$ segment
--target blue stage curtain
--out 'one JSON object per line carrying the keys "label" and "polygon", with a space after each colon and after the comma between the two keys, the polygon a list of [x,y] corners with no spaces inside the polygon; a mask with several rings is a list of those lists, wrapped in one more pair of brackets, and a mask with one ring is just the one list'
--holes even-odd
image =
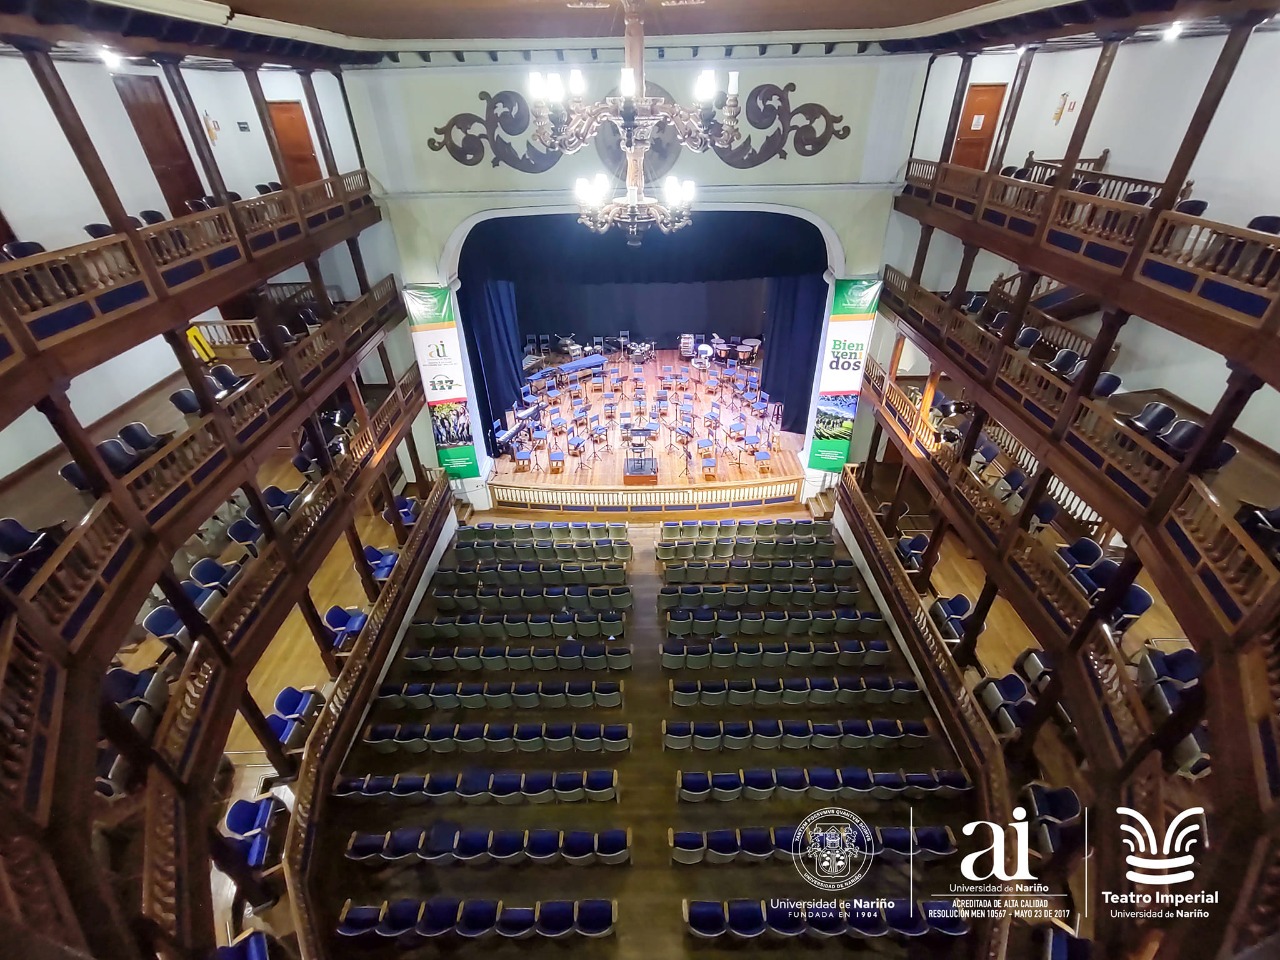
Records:
{"label": "blue stage curtain", "polygon": [[782,426],[783,431],[801,433],[805,431],[811,399],[817,385],[814,370],[821,353],[821,340],[829,286],[821,274],[769,278],[767,282],[767,298],[762,389],[770,394],[771,401],[784,403]]}
{"label": "blue stage curtain", "polygon": [[521,396],[522,378],[522,341],[520,337],[515,284],[507,280],[486,279],[477,285],[462,284],[458,290],[459,307],[463,318],[462,326],[467,345],[473,376],[479,388],[472,398],[484,422],[487,448],[494,455],[493,432],[489,427],[493,420],[504,420],[505,413]]}

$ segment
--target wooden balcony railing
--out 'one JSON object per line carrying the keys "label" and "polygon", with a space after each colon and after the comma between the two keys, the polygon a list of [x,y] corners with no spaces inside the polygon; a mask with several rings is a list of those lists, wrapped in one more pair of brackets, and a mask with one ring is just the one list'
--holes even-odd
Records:
{"label": "wooden balcony railing", "polygon": [[219,359],[232,360],[244,359],[250,356],[248,345],[261,339],[260,331],[255,320],[244,320],[240,321],[195,321],[191,325],[202,336]]}
{"label": "wooden balcony railing", "polygon": [[923,197],[931,195],[933,184],[938,172],[938,164],[934,161],[911,158],[908,163],[905,178],[909,190],[913,190],[918,195]]}
{"label": "wooden balcony railing", "polygon": [[1080,587],[1068,574],[1054,553],[1034,535],[1025,530],[1018,530],[1008,557],[1014,570],[1038,596],[1040,601],[1067,637],[1078,626],[1089,608],[1089,604]]}
{"label": "wooden balcony railing", "polygon": [[297,399],[282,364],[273,364],[222,401],[220,405],[227,413],[236,436],[240,442],[248,442],[256,432],[267,425],[269,418],[277,415]]}
{"label": "wooden balcony railing", "polygon": [[346,213],[346,199],[343,190],[343,177],[336,176],[298,188],[299,207],[310,229],[323,225],[327,221],[340,218]]}
{"label": "wooden balcony railing", "polygon": [[232,587],[223,601],[213,613],[210,619],[211,626],[227,648],[234,652],[256,621],[262,609],[287,575],[287,564],[278,544],[268,543],[262,548],[259,556],[250,562],[245,572]]}
{"label": "wooden balcony railing", "polygon": [[284,540],[295,554],[305,553],[316,530],[321,526],[336,504],[339,492],[339,487],[334,475],[329,475],[307,491],[301,503],[294,507],[289,521],[281,531]]}
{"label": "wooden balcony railing", "polygon": [[1107,628],[1100,626],[1090,632],[1081,649],[1081,657],[1093,685],[1119,759],[1125,759],[1150,736],[1151,728],[1149,717],[1134,683],[1125,667],[1125,661]]}
{"label": "wooden balcony railing", "polygon": [[284,871],[302,960],[320,960],[326,955],[322,945],[326,933],[321,932],[308,887],[319,822],[325,805],[327,790],[338,770],[408,610],[408,602],[439,539],[451,507],[447,480],[441,471],[431,469],[432,486],[424,499],[420,516],[401,552],[401,557],[375,603],[309,735],[294,790],[295,799],[283,856]]}
{"label": "wooden balcony railing", "polygon": [[153,302],[156,296],[143,274],[129,239],[120,234],[76,246],[0,264],[0,297],[22,323],[24,335],[34,339],[40,348],[50,346]]}
{"label": "wooden balcony railing", "polygon": [[1280,294],[1280,237],[1173,212],[1161,213],[1138,269],[1137,281],[1176,296],[1207,301],[1242,323],[1257,325]]}
{"label": "wooden balcony railing", "polygon": [[0,726],[0,799],[14,810],[21,810],[39,824],[47,818],[55,746],[61,714],[62,667],[20,621],[16,612],[10,610],[0,620],[0,683],[0,700],[4,708],[4,721]]}
{"label": "wooden balcony railing", "polygon": [[967,214],[973,214],[976,210],[983,193],[985,173],[972,168],[947,163],[938,165],[936,179],[934,185],[934,201],[935,205],[951,207]]}
{"label": "wooden balcony railing", "polygon": [[1046,207],[1051,188],[1042,184],[993,175],[988,175],[985,194],[982,200],[978,216],[982,221],[1025,237],[1033,237],[1038,231],[1038,225]]}
{"label": "wooden balcony railing", "polygon": [[1163,525],[1177,549],[1176,556],[1186,566],[1189,581],[1202,595],[1228,632],[1233,632],[1253,608],[1274,595],[1280,584],[1280,572],[1274,559],[1237,523],[1232,514],[1199,479],[1192,478]]}
{"label": "wooden balcony railing", "polygon": [[993,543],[999,544],[1014,520],[1005,503],[996,498],[992,491],[975,476],[968,468],[957,471],[955,478],[955,489],[962,500],[976,517],[980,526]]}
{"label": "wooden balcony railing", "polygon": [[[328,326],[322,326],[290,348],[293,363],[301,383],[305,387],[324,369],[336,361],[341,354],[341,341],[329,330]],[[345,321],[340,324],[345,327]]]}
{"label": "wooden balcony railing", "polygon": [[1106,477],[1136,503],[1145,507],[1177,464],[1175,460],[1155,446],[1152,442],[1116,419],[1114,412],[1107,404],[1093,400],[1082,400],[1080,408],[1065,438],[1066,446],[1094,467],[1101,469]]}
{"label": "wooden balcony railing", "polygon": [[[1072,349],[1083,357],[1088,356],[1096,340],[1072,326],[1049,315],[1036,307],[1029,305],[1021,318],[1014,317],[1013,321],[1039,330],[1042,341],[1047,342],[1057,349]],[[997,280],[990,289],[987,296],[988,312],[993,315],[1001,311],[1013,311],[1016,286],[1021,279],[1021,273],[1008,279],[1016,282],[1012,285],[1006,280]],[[1052,281],[1046,286],[1042,277],[1035,290],[1048,286],[1045,293],[1062,286]],[[1033,291],[1033,298],[1044,294]]]}
{"label": "wooden balcony railing", "polygon": [[185,776],[189,771],[195,745],[199,735],[199,727],[206,720],[210,706],[214,703],[218,687],[229,679],[229,671],[220,662],[207,642],[196,640],[179,680],[173,686],[173,692],[155,737],[155,749],[180,776]]}
{"label": "wooden balcony railing", "polygon": [[1051,428],[1066,404],[1069,388],[1066,382],[1048,370],[1029,360],[1025,354],[1011,350],[1004,353],[996,382],[996,388],[1047,428]]}
{"label": "wooden balcony railing", "polygon": [[1057,248],[1072,256],[1088,260],[1095,267],[1117,273],[1123,270],[1143,223],[1152,213],[1148,206],[1070,191],[1065,191],[1058,195],[1052,209],[1045,239],[1046,245]]}
{"label": "wooden balcony railing", "polygon": [[[940,715],[975,783],[980,807],[986,819],[999,823],[1011,822],[1010,786],[1002,748],[984,712],[964,682],[963,675],[894,550],[857,483],[855,467],[846,466],[839,489],[839,503],[876,580],[887,599],[906,642],[930,692],[940,706]],[[978,945],[973,955],[988,960],[1001,960],[1006,954],[1010,924],[1007,919],[977,924]]]}
{"label": "wooden balcony railing", "polygon": [[[1048,159],[1037,159],[1032,151],[1029,152],[1023,165],[1030,173],[1030,179],[1038,183],[1051,184],[1059,173],[1063,162],[1062,158]],[[1109,158],[1109,149],[1104,149],[1097,157],[1089,158],[1081,158],[1077,161],[1075,169],[1082,172],[1087,171],[1102,172]]]}
{"label": "wooden balcony railing", "polygon": [[998,361],[1003,349],[999,338],[981,326],[974,317],[954,312],[943,344],[961,361],[980,377],[984,377]]}
{"label": "wooden balcony railing", "polygon": [[192,428],[176,437],[122,479],[137,504],[151,522],[157,521],[210,478],[219,467],[228,462],[229,456],[216,427],[212,415],[206,415]]}
{"label": "wooden balcony railing", "polygon": [[243,225],[247,242],[252,250],[258,251],[300,235],[303,229],[299,218],[296,199],[293,193],[288,191],[278,191],[272,193],[235,202],[234,206]]}
{"label": "wooden balcony railing", "polygon": [[141,228],[139,235],[158,268],[167,290],[176,291],[243,261],[245,255],[239,244],[230,212],[227,208],[216,208]]}
{"label": "wooden balcony railing", "polygon": [[100,612],[99,600],[120,573],[135,549],[125,520],[108,498],[97,501],[89,512],[64,538],[20,594],[42,612],[68,643],[92,628]]}

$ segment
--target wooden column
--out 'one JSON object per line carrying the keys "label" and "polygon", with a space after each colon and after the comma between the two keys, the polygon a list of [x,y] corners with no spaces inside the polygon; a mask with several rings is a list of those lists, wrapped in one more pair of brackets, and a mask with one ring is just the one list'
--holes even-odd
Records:
{"label": "wooden column", "polygon": [[187,787],[167,759],[153,748],[153,744],[134,727],[114,703],[104,700],[98,703],[98,725],[101,732],[134,767],[134,776],[142,776],[153,765],[179,792],[186,793]]}
{"label": "wooden column", "polygon": [[1044,495],[1052,475],[1045,462],[1040,462],[1034,476],[1028,479],[1028,484],[1021,508],[1015,518],[1015,522],[1007,530],[998,547],[999,553],[1002,557],[1011,549],[1019,531],[1028,529],[1036,507]]}
{"label": "wooden column", "polygon": [[365,168],[365,161],[347,90],[343,73],[340,67],[335,67],[332,71],[336,77],[342,97],[345,111],[350,128],[353,141],[357,155],[358,162],[361,168]]}
{"label": "wooden column", "polygon": [[[293,189],[299,185],[293,183],[282,154],[258,73],[258,65],[236,64],[245,76],[264,136],[281,184],[287,189]],[[301,219],[305,229],[305,218]]]}
{"label": "wooden column", "polygon": [[1004,159],[1034,57],[1039,46],[1027,45],[1021,55],[1009,90],[1007,103],[993,151],[989,171],[998,173],[1004,163]]}
{"label": "wooden column", "polygon": [[895,333],[895,337],[886,372],[889,382],[895,382],[906,340],[905,336],[900,333]]}
{"label": "wooden column", "polygon": [[934,368],[930,372],[926,381],[922,394],[920,409],[921,414],[927,419],[931,409],[936,392],[941,373],[940,369]]}
{"label": "wooden column", "polygon": [[397,543],[404,546],[408,537],[408,529],[404,524],[398,509],[395,509],[395,495],[387,475],[386,468],[379,474],[379,484],[381,493],[387,506],[390,510],[392,518],[391,523]]}
{"label": "wooden column", "polygon": [[886,531],[891,538],[898,535],[898,524],[906,508],[906,496],[907,482],[911,474],[910,468],[904,459],[901,465],[898,479],[888,512],[885,518]]}
{"label": "wooden column", "polygon": [[330,637],[321,615],[314,603],[309,591],[304,591],[298,603],[299,608],[317,645],[322,659],[331,678],[336,678],[340,672],[340,666],[331,646]]}
{"label": "wooden column", "polygon": [[138,267],[157,296],[163,295],[166,287],[153,260],[143,244],[139,240],[133,219],[125,208],[106,168],[49,53],[49,46],[41,41],[11,38],[26,60],[62,131],[69,143],[113,231],[127,236]]}
{"label": "wooden column", "polygon": [[921,572],[923,580],[927,583],[939,558],[940,552],[948,527],[948,523],[945,516],[940,512],[938,517],[930,534],[929,543],[921,558]]}
{"label": "wooden column", "polygon": [[988,418],[987,412],[980,408],[975,408],[968,431],[965,435],[957,459],[959,469],[968,469],[968,463],[972,458]]}
{"label": "wooden column", "polygon": [[1103,315],[1099,332],[1085,360],[1085,366],[1072,384],[1057,420],[1051,430],[1051,438],[1057,442],[1063,438],[1074,421],[1082,399],[1091,396],[1100,374],[1105,370],[1117,337],[1131,315],[1125,311],[1110,307]]}
{"label": "wooden column", "polygon": [[963,247],[962,259],[955,282],[947,299],[947,307],[951,310],[957,309],[967,290],[975,260],[979,250],[977,246],[966,243]]}
{"label": "wooden column", "polygon": [[212,627],[208,620],[198,609],[183,589],[179,580],[170,567],[161,571],[157,583],[168,602],[193,638],[197,638],[206,643],[223,666],[229,666],[232,661],[230,652]]}
{"label": "wooden column", "polygon": [[249,867],[239,845],[215,829],[210,828],[209,833],[210,856],[218,870],[232,880],[238,891],[256,909],[266,907],[278,901],[278,896],[270,891],[253,869]]}
{"label": "wooden column", "polygon": [[405,439],[414,474],[417,487],[417,496],[421,498],[426,496],[431,486],[431,482],[426,473],[411,428],[405,432]]}
{"label": "wooden column", "polygon": [[357,236],[351,236],[346,241],[361,294],[365,294],[370,291],[371,285]]}
{"label": "wooden column", "polygon": [[[370,420],[368,411],[354,373],[344,384],[348,393],[350,401],[353,407],[354,416],[359,428],[363,429],[369,426]],[[389,379],[389,386],[394,386],[394,379]]]}
{"label": "wooden column", "polygon": [[334,307],[329,297],[318,259],[306,259],[304,263],[310,283],[314,287],[318,308],[323,320],[332,319],[335,314]]}
{"label": "wooden column", "polygon": [[356,570],[367,597],[370,602],[376,601],[379,593],[379,587],[373,576],[371,568],[363,553],[363,546],[354,523],[347,525],[344,532],[345,537],[352,554]]}
{"label": "wooden column", "polygon": [[1202,426],[1202,431],[1185,459],[1170,473],[1153,499],[1147,513],[1149,519],[1158,524],[1182,493],[1189,476],[1198,473],[1211,458],[1226,439],[1251,396],[1262,386],[1262,380],[1250,371],[1233,367],[1224,393],[1208,418]]}
{"label": "wooden column", "polygon": [[954,656],[958,663],[965,665],[977,662],[976,649],[978,639],[985,627],[985,623],[998,592],[997,584],[988,576],[984,581],[982,589],[966,622],[965,633],[959,644],[954,648]]}
{"label": "wooden column", "polygon": [[1254,28],[1263,20],[1271,16],[1272,11],[1253,10],[1242,14],[1233,24],[1208,79],[1159,193],[1150,204],[1151,211],[1140,224],[1122,275],[1127,278],[1133,277],[1143,257],[1160,213],[1170,210],[1177,204],[1181,191]]}
{"label": "wooden column", "polygon": [[970,52],[960,53],[961,63],[950,114],[944,134],[939,163],[946,163],[950,162],[966,95],[973,61],[977,54]]}
{"label": "wooden column", "polygon": [[924,223],[921,227],[915,257],[911,271],[910,278],[913,283],[920,283],[935,227]]}
{"label": "wooden column", "polygon": [[877,454],[882,437],[882,426],[880,420],[873,417],[873,423],[868,456],[859,474],[862,488],[870,497],[873,487],[873,472],[877,462]]}
{"label": "wooden column", "polygon": [[1027,272],[1022,275],[1022,279],[1009,312],[1010,318],[1000,336],[1001,354],[989,367],[982,379],[987,386],[993,385],[1001,368],[1003,354],[1012,348],[1027,310],[1035,287],[1042,276],[1037,273]]}
{"label": "wooden column", "polygon": [[289,779],[295,778],[297,774],[297,763],[286,751],[283,745],[275,737],[267,723],[265,715],[246,688],[243,692],[237,708],[239,713],[260,743],[269,761],[280,776]]}
{"label": "wooden column", "polygon": [[298,69],[297,72],[301,81],[307,106],[319,145],[327,176],[331,178],[340,175],[335,159],[320,105],[314,86],[311,69]]}

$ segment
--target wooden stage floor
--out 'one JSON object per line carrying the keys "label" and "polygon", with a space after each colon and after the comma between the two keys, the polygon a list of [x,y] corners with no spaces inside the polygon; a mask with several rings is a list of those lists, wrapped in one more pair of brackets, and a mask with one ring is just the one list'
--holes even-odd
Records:
{"label": "wooden stage floor", "polygon": [[[746,402],[735,399],[722,377],[719,396],[709,394],[707,380],[724,369],[716,363],[707,372],[690,369],[689,388],[671,394],[692,397],[693,435],[687,467],[683,448],[673,440],[680,414],[674,401],[667,416],[661,418],[657,438],[647,444],[647,455],[657,460],[657,487],[682,490],[748,482],[802,479],[803,467],[798,456],[804,437],[781,431],[774,420],[754,415]],[[605,407],[611,368],[617,367],[624,380],[624,391],[615,398],[618,414],[631,411],[633,422],[642,422],[634,401],[631,361],[606,364],[603,389],[597,392],[585,381],[585,398],[590,414],[608,427],[608,443],[586,443],[580,456],[569,452],[567,436],[550,433],[550,403],[540,422],[548,432],[548,446],[532,450],[529,469],[520,469],[510,453],[496,459],[490,482],[504,487],[549,488],[594,488],[637,491],[654,490],[654,486],[624,485],[624,460],[628,454],[617,419],[606,418]],[[673,350],[662,350],[655,359],[643,364],[645,391],[650,411],[656,403],[664,366],[670,366],[677,375],[690,365]],[[739,418],[746,424],[745,436],[759,436],[761,450],[770,451],[769,470],[762,473],[748,444],[729,438],[727,427]],[[549,454],[553,451],[565,452],[564,472],[550,472]],[[720,402],[721,428],[708,427],[704,419],[716,402]],[[567,391],[562,392],[559,405],[565,420],[573,420]],[[715,455],[715,468],[704,473],[703,455]],[[510,426],[513,414],[507,413],[507,422]]]}

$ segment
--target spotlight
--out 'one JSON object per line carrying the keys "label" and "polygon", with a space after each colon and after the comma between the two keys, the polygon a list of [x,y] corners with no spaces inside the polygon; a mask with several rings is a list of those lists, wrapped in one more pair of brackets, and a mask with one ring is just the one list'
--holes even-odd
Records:
{"label": "spotlight", "polygon": [[1172,41],[1178,38],[1181,34],[1183,30],[1183,26],[1180,21],[1175,21],[1163,32],[1163,39],[1166,41]]}
{"label": "spotlight", "polygon": [[109,70],[113,71],[119,69],[122,65],[124,61],[124,57],[105,47],[99,50],[98,55]]}

